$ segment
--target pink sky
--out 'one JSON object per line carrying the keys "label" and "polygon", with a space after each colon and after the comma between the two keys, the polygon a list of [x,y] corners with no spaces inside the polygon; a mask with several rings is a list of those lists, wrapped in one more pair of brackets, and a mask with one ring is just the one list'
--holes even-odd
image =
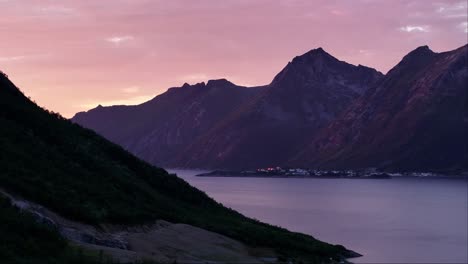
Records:
{"label": "pink sky", "polygon": [[86,110],[97,105],[132,104],[143,102],[173,86],[181,86],[184,82],[193,83],[215,78],[226,78],[240,85],[266,85],[294,57],[314,48],[321,47],[338,58],[350,63],[371,66],[385,73],[408,52],[421,45],[428,45],[435,51],[451,50],[467,43],[467,1],[397,0],[226,0],[109,0],[89,1],[67,0],[0,0],[0,68],[27,94],[41,105],[70,117],[76,112]]}

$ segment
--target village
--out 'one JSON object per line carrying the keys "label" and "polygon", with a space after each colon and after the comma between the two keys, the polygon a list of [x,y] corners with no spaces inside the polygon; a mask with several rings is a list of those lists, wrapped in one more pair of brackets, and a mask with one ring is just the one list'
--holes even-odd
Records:
{"label": "village", "polygon": [[401,176],[401,174],[392,174],[384,172],[379,172],[374,169],[358,170],[322,170],[301,168],[266,167],[268,168],[259,168],[255,170],[231,171],[224,171],[218,170],[206,173],[199,174],[196,176],[215,177],[264,177],[280,177],[303,178],[352,178],[385,179],[393,178],[391,176]]}

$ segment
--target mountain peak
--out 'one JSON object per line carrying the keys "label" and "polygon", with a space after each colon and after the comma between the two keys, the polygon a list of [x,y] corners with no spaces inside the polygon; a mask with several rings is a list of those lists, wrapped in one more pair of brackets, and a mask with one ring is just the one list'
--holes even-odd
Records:
{"label": "mountain peak", "polygon": [[405,56],[404,59],[407,58],[411,58],[422,57],[430,55],[435,54],[429,47],[430,46],[425,45],[417,48],[412,51]]}
{"label": "mountain peak", "polygon": [[336,60],[336,58],[331,55],[324,50],[323,48],[319,47],[320,48],[313,49],[307,52],[302,55],[298,56],[295,57],[292,62],[307,62],[319,59],[329,59]]}
{"label": "mountain peak", "polygon": [[191,87],[196,88],[204,87],[206,86],[205,82],[202,82],[198,83],[192,85],[187,83],[185,83],[179,88],[193,88]]}
{"label": "mountain peak", "polygon": [[322,47],[318,47],[318,48],[310,50],[310,51],[305,54],[328,54]]}
{"label": "mountain peak", "polygon": [[412,51],[411,53],[424,53],[422,54],[429,53],[434,53],[429,47],[428,45],[425,45],[421,46]]}
{"label": "mountain peak", "polygon": [[413,50],[403,57],[401,61],[393,68],[388,72],[388,74],[408,70],[406,69],[414,67],[418,67],[421,65],[429,63],[435,56],[437,53],[433,52],[426,44],[425,46],[421,46]]}
{"label": "mountain peak", "polygon": [[286,65],[280,73],[276,75],[272,82],[273,83],[277,83],[277,82],[293,76],[301,75],[303,79],[303,77],[325,72],[329,72],[330,69],[335,69],[342,68],[342,65],[351,65],[346,63],[339,60],[330,54],[326,52],[323,48],[319,47],[306,52],[302,55],[296,57],[290,62]]}
{"label": "mountain peak", "polygon": [[222,79],[216,79],[210,80],[207,82],[207,86],[233,86],[234,84],[226,79],[224,78],[220,78]]}

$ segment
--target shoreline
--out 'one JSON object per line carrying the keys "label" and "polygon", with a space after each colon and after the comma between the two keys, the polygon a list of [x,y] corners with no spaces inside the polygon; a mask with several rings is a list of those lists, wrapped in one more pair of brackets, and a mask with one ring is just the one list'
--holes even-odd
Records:
{"label": "shoreline", "polygon": [[468,180],[468,175],[446,175],[440,174],[418,173],[403,174],[397,173],[375,172],[371,173],[341,172],[310,174],[299,175],[295,174],[285,174],[273,173],[255,172],[229,171],[214,170],[214,171],[202,173],[194,175],[197,177],[214,177],[237,178],[290,178],[313,179],[382,179],[380,180],[387,179],[464,179]]}

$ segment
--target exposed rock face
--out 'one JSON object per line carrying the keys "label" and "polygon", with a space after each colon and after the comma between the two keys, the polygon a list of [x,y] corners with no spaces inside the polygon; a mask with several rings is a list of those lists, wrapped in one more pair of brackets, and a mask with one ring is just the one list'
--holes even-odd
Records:
{"label": "exposed rock face", "polygon": [[86,113],[79,113],[72,120],[94,130],[111,140],[123,146],[138,156],[154,164],[173,167],[212,168],[251,168],[283,164],[299,151],[314,135],[318,129],[328,124],[351,103],[383,76],[373,69],[362,66],[355,66],[338,60],[320,48],[293,59],[274,79],[270,85],[251,88],[239,87],[225,80],[217,80],[191,86],[186,84],[180,88],[171,88],[167,92],[144,104],[137,106],[98,107]]}
{"label": "exposed rock face", "polygon": [[410,53],[382,79],[380,83],[351,105],[343,115],[320,132],[319,136],[311,139],[311,144],[298,156],[292,160],[290,164],[298,164],[324,168],[351,168],[374,167],[403,170],[435,170],[468,168],[467,142],[468,138],[467,118],[468,112],[468,86],[467,45],[451,52],[435,53],[425,46],[418,48]]}
{"label": "exposed rock face", "polygon": [[68,240],[78,243],[97,245],[107,247],[128,250],[128,243],[118,234],[107,233],[92,226],[83,224],[66,219],[60,216],[46,208],[38,204],[13,196],[6,192],[0,189],[0,195],[8,197],[12,202],[12,204],[20,209],[29,213],[36,219],[36,221],[49,227],[57,230],[62,236]]}
{"label": "exposed rock face", "polygon": [[[116,226],[104,225],[97,227],[84,224],[64,218],[42,206],[12,195],[0,189],[0,195],[8,197],[12,201],[13,205],[30,214],[39,222],[57,230],[66,239],[83,247],[101,251],[115,260],[124,263],[133,263],[150,260],[159,263],[224,263],[228,262],[243,263],[276,263],[277,258],[272,250],[265,249],[261,251],[251,248],[240,242],[219,234],[189,225],[183,224],[175,224],[160,220],[151,225],[141,226]],[[255,256],[250,253],[255,251],[259,253]]]}

